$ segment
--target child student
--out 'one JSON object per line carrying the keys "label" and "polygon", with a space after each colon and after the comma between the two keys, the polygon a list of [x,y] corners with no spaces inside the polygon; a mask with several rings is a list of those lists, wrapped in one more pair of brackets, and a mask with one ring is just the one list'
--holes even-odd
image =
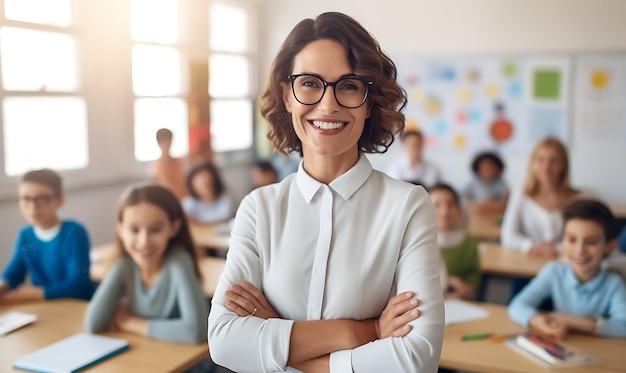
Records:
{"label": "child student", "polygon": [[[62,178],[54,171],[47,168],[28,172],[23,175],[18,190],[18,202],[21,213],[29,224],[20,230],[16,240],[14,253],[0,280],[0,303],[13,303],[44,299],[67,298],[90,299],[95,288],[90,278],[90,261],[89,257],[90,243],[87,232],[83,226],[73,220],[60,220],[56,211],[63,205],[64,199],[62,192]],[[22,285],[27,274],[29,273],[32,285]]]}
{"label": "child student", "polygon": [[474,299],[480,282],[481,273],[478,252],[478,244],[475,238],[468,235],[463,225],[463,216],[458,195],[452,187],[443,183],[438,183],[428,190],[435,207],[437,222],[437,240],[439,249],[447,270],[447,287],[444,293],[446,298],[457,298],[469,300]]}
{"label": "child student", "polygon": [[463,194],[465,200],[471,209],[479,213],[502,213],[505,211],[509,190],[502,177],[505,165],[499,156],[493,152],[482,152],[475,157],[471,166],[474,175],[471,181],[466,187]]}
{"label": "child student", "polygon": [[426,188],[430,188],[439,181],[440,178],[438,169],[432,164],[424,159],[423,152],[424,141],[422,132],[417,130],[409,130],[402,133],[401,140],[404,153],[401,158],[391,164],[385,172],[390,176],[397,179],[412,182],[417,181]]}
{"label": "child student", "polygon": [[278,175],[277,171],[274,167],[271,162],[262,160],[258,160],[253,166],[251,170],[251,177],[253,188],[256,188],[272,184],[278,182]]}
{"label": "child student", "polygon": [[187,178],[187,185],[190,192],[190,196],[185,197],[182,201],[183,208],[188,217],[192,222],[203,223],[215,223],[225,221],[232,217],[232,209],[230,199],[225,191],[225,187],[219,174],[218,170],[212,162],[206,162],[193,168]]}
{"label": "child student", "polygon": [[[626,287],[622,279],[616,274],[604,272],[601,268],[602,259],[614,248],[613,242],[614,236],[613,228],[614,219],[610,210],[602,203],[590,200],[578,200],[565,207],[563,214],[565,224],[562,245],[563,255],[567,263],[552,261],[545,265],[538,274],[512,301],[508,310],[509,315],[514,321],[549,337],[560,338],[570,331],[576,331],[610,337],[626,337]],[[555,312],[542,313],[537,310],[538,305],[548,298],[552,299]]]}
{"label": "child student", "polygon": [[123,194],[117,208],[117,243],[124,256],[111,270],[97,290],[87,309],[84,327],[91,332],[99,332],[109,329],[120,330],[169,342],[195,344],[202,343],[206,338],[208,307],[200,286],[195,253],[186,218],[176,197],[168,190],[159,185],[135,186]]}
{"label": "child student", "polygon": [[156,184],[161,185],[169,189],[180,200],[189,194],[185,181],[185,163],[183,159],[171,157],[170,150],[172,144],[173,134],[168,128],[162,128],[157,131],[156,136],[157,143],[161,151],[161,156],[155,162],[151,164],[150,172],[152,179]]}

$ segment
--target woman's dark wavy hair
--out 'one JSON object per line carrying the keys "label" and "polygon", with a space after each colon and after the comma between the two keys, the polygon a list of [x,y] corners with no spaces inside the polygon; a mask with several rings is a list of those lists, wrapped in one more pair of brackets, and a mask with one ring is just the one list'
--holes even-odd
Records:
{"label": "woman's dark wavy hair", "polygon": [[366,103],[371,110],[371,115],[365,122],[364,129],[358,143],[361,150],[368,153],[384,153],[393,142],[395,134],[403,130],[405,119],[402,111],[406,105],[406,92],[396,83],[397,71],[395,64],[381,49],[379,44],[373,36],[354,19],[344,14],[336,12],[326,12],[313,19],[305,19],[298,23],[284,41],[273,63],[267,86],[262,96],[261,114],[271,123],[268,137],[279,152],[284,153],[295,151],[302,153],[301,144],[293,128],[291,115],[287,112],[283,99],[281,83],[289,84],[288,77],[292,73],[294,57],[306,46],[313,41],[324,39],[337,41],[344,46],[354,73],[373,82]]}

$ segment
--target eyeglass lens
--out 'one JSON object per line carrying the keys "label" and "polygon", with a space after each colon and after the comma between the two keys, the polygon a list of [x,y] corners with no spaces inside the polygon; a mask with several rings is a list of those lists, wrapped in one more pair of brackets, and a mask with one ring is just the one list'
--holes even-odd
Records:
{"label": "eyeglass lens", "polygon": [[[367,91],[367,86],[361,79],[348,77],[341,79],[334,83],[328,83],[333,86],[336,100],[342,106],[349,108],[356,108],[362,105],[366,99]],[[325,85],[323,80],[313,75],[302,75],[297,77],[293,81],[293,91],[296,99],[303,104],[308,105],[312,105],[318,103],[322,98],[325,91]]]}

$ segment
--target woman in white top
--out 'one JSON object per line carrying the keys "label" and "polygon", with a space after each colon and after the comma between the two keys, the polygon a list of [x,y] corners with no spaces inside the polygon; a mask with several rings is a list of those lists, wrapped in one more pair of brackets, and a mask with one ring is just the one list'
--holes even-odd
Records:
{"label": "woman in white top", "polygon": [[324,13],[316,18],[301,21],[287,37],[273,64],[261,111],[271,124],[269,137],[280,151],[298,151],[304,156],[298,171],[279,183],[256,189],[244,198],[235,218],[226,265],[212,302],[208,333],[211,355],[216,362],[238,372],[302,371],[316,372],[437,372],[444,325],[443,302],[440,284],[434,209],[424,188],[395,180],[374,169],[362,152],[383,152],[404,124],[404,117],[400,111],[406,102],[406,95],[396,82],[396,66],[381,50],[376,40],[355,20],[340,13]]}
{"label": "woman in white top", "polygon": [[565,146],[558,140],[554,138],[545,138],[536,145],[531,154],[528,169],[528,174],[524,190],[512,193],[508,203],[504,217],[501,242],[504,247],[517,249],[533,255],[548,256],[553,257],[557,255],[556,245],[562,233],[563,225],[562,208],[578,196],[579,192],[571,187],[569,183],[569,165],[567,152]]}

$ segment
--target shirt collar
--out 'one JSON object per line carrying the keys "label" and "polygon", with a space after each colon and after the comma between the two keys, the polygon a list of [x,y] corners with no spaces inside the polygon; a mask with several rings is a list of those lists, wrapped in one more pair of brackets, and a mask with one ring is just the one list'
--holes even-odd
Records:
{"label": "shirt collar", "polygon": [[[334,180],[328,185],[345,200],[349,199],[365,182],[371,174],[373,169],[370,162],[364,154],[360,153],[359,159],[355,165],[345,173]],[[313,178],[303,169],[303,160],[298,167],[296,182],[301,192],[308,204],[323,184]]]}
{"label": "shirt collar", "polygon": [[599,270],[599,272],[591,279],[582,285],[574,273],[572,266],[568,264],[566,267],[565,280],[568,285],[575,289],[581,290],[585,290],[589,292],[594,292],[599,291],[605,281],[606,274],[603,270]]}

